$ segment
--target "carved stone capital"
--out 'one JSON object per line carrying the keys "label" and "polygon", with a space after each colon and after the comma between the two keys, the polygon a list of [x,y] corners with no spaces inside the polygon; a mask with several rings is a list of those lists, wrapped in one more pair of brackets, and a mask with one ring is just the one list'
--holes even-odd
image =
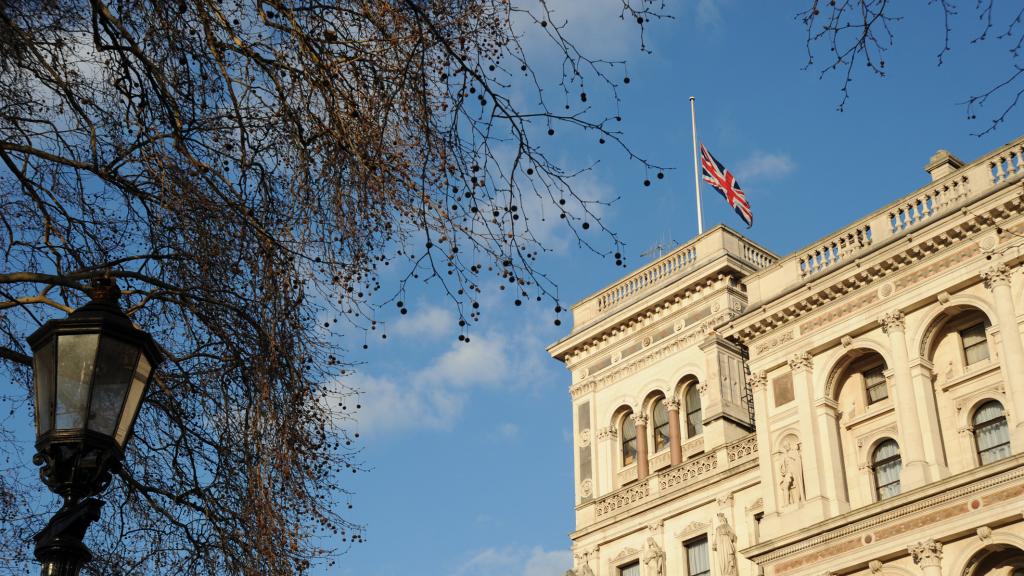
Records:
{"label": "carved stone capital", "polygon": [[883,564],[880,560],[874,559],[876,560],[871,560],[868,564],[869,569],[872,574],[877,574],[882,568]]}
{"label": "carved stone capital", "polygon": [[905,328],[905,315],[901,312],[895,311],[883,314],[879,320],[884,333],[889,334],[895,331],[903,332]]}
{"label": "carved stone capital", "polygon": [[757,392],[757,391],[765,388],[767,383],[767,376],[765,371],[756,371],[758,372],[751,373],[747,379],[751,387],[752,391]]}
{"label": "carved stone capital", "polygon": [[788,364],[791,370],[810,370],[813,365],[813,359],[811,355],[807,353],[796,353],[788,360]]}
{"label": "carved stone capital", "polygon": [[996,264],[991,266],[980,274],[986,287],[991,290],[998,286],[1009,286],[1010,282],[1011,272],[1010,268],[1003,264]]}
{"label": "carved stone capital", "polygon": [[646,426],[648,422],[648,416],[644,414],[632,414],[632,418],[636,426]]}
{"label": "carved stone capital", "polygon": [[671,398],[667,398],[665,402],[668,411],[679,411],[681,406],[681,401],[677,398],[673,397]]}
{"label": "carved stone capital", "polygon": [[598,439],[605,440],[611,438],[616,438],[618,433],[616,427],[610,426],[598,430]]}
{"label": "carved stone capital", "polygon": [[941,563],[943,544],[930,538],[929,539],[913,544],[908,547],[908,551],[911,555],[915,563],[922,567],[933,566],[939,566]]}

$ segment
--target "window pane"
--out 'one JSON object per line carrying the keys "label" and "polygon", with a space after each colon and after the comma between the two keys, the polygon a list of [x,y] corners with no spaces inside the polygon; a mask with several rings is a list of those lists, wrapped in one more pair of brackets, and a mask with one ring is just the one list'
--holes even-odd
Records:
{"label": "window pane", "polygon": [[623,421],[622,447],[623,465],[628,465],[633,463],[636,459],[637,448],[636,435],[636,429],[633,421],[631,415],[627,415]]}
{"label": "window pane", "polygon": [[876,486],[876,494],[879,501],[900,494],[900,483],[899,478],[902,466],[898,444],[892,440],[886,440],[877,446],[873,454],[872,461]]}
{"label": "window pane", "polygon": [[619,570],[620,576],[640,576],[640,567],[639,562],[633,562],[633,563],[623,566]]}
{"label": "window pane", "polygon": [[1010,455],[1008,428],[1002,406],[999,402],[991,401],[982,405],[975,413],[973,418],[974,432],[979,458],[982,465],[1000,460]]}
{"label": "window pane", "polygon": [[710,566],[708,552],[708,543],[706,537],[701,539],[689,542],[684,545],[686,553],[688,576],[710,576]]}
{"label": "window pane", "polygon": [[700,399],[699,392],[696,385],[692,385],[687,389],[685,397],[686,409],[687,436],[691,437],[702,433],[702,421]]}
{"label": "window pane", "polygon": [[963,345],[966,363],[968,366],[988,359],[989,355],[984,323],[980,323],[960,331],[960,334]]}
{"label": "window pane", "polygon": [[888,398],[888,388],[883,370],[884,366],[879,366],[863,373],[864,381],[869,404]]}
{"label": "window pane", "polygon": [[659,451],[669,446],[669,423],[668,412],[664,400],[659,400],[655,405],[653,412],[654,434],[654,440],[655,452]]}
{"label": "window pane", "polygon": [[99,350],[88,423],[88,428],[109,435],[113,435],[121,410],[124,398],[133,377],[139,352],[136,347],[114,338],[102,337]]}
{"label": "window pane", "polygon": [[138,411],[146,385],[152,372],[152,367],[145,355],[140,353],[139,359],[132,382],[115,434],[115,441],[123,447],[133,424],[133,418]]}
{"label": "window pane", "polygon": [[34,357],[34,367],[36,403],[37,431],[41,433],[51,430],[53,425],[52,398],[54,371],[54,344],[51,339]]}
{"label": "window pane", "polygon": [[55,417],[57,429],[70,429],[84,427],[88,398],[87,394],[91,382],[94,362],[99,340],[99,334],[89,334],[87,335],[66,335],[58,336],[58,352],[56,413]]}

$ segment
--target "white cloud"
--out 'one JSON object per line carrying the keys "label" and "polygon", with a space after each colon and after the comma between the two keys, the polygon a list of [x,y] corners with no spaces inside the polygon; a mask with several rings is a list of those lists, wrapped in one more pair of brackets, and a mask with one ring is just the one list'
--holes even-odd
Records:
{"label": "white cloud", "polygon": [[398,336],[411,337],[420,337],[424,336],[435,338],[451,333],[457,321],[453,312],[448,308],[427,304],[422,304],[417,307],[413,307],[411,314],[399,317],[391,328],[391,332]]}
{"label": "white cloud", "polygon": [[563,550],[545,551],[538,547],[533,549],[531,555],[526,564],[523,571],[522,576],[563,576],[566,570],[571,567],[571,554],[569,550]]}
{"label": "white cloud", "polygon": [[498,428],[498,433],[502,438],[509,439],[513,438],[517,436],[520,430],[516,424],[512,423],[502,423]]}
{"label": "white cloud", "polygon": [[545,551],[542,547],[534,547],[530,549],[506,547],[501,549],[495,548],[488,548],[480,551],[467,560],[453,572],[451,576],[562,576],[571,566],[570,550]]}
{"label": "white cloud", "polygon": [[737,164],[735,173],[738,179],[759,180],[778,178],[788,175],[796,169],[796,164],[788,154],[782,153],[772,153],[761,151],[755,151],[751,156]]}
{"label": "white cloud", "polygon": [[449,350],[440,357],[435,364],[420,372],[418,379],[431,384],[440,384],[445,386],[468,387],[495,384],[502,381],[508,375],[509,361],[506,353],[507,343],[503,336],[491,333],[478,336],[472,335],[469,343],[454,342]]}

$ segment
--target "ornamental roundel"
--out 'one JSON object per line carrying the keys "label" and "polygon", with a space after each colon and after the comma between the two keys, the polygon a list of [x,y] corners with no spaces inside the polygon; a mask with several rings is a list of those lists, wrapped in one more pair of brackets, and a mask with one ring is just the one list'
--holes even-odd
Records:
{"label": "ornamental roundel", "polygon": [[892,282],[887,282],[880,287],[879,294],[881,298],[887,298],[893,294],[894,290],[894,286]]}
{"label": "ornamental roundel", "polygon": [[590,498],[593,494],[593,485],[591,479],[586,479],[581,483],[580,488],[580,493],[583,498]]}
{"label": "ornamental roundel", "polygon": [[586,447],[590,445],[591,441],[591,431],[588,427],[588,429],[581,430],[578,436],[578,445],[581,447]]}

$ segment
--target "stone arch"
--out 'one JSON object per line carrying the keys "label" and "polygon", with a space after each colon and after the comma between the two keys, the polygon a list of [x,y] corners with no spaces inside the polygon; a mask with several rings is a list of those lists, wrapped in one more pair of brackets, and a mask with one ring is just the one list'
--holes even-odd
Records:
{"label": "stone arch", "polygon": [[637,413],[637,407],[625,397],[620,397],[615,403],[611,404],[614,408],[608,412],[602,420],[609,426],[615,427],[617,429],[620,427],[622,416],[627,413]]}
{"label": "stone arch", "polygon": [[995,314],[988,302],[977,296],[969,294],[962,294],[952,298],[945,304],[934,304],[921,323],[918,332],[910,342],[917,342],[917,348],[911,347],[911,351],[916,350],[920,358],[929,359],[932,355],[936,337],[947,322],[965,313],[977,311],[986,317],[991,326]]}
{"label": "stone arch", "polygon": [[992,530],[982,526],[978,531],[979,535],[973,544],[962,551],[951,563],[948,572],[951,576],[984,576],[986,560],[998,559],[997,555],[1009,552],[1008,556],[1015,556],[1024,567],[1024,539],[1006,530]]}
{"label": "stone arch", "polygon": [[658,380],[648,383],[641,395],[643,400],[640,404],[641,409],[645,412],[649,411],[653,403],[659,398],[667,398],[671,397],[672,391],[672,387],[666,385],[664,381]]}
{"label": "stone arch", "polygon": [[869,354],[876,354],[881,357],[887,369],[893,365],[887,348],[870,339],[859,339],[852,342],[848,349],[828,365],[827,364],[825,386],[822,397],[836,401],[840,391],[840,379],[851,365]]}

